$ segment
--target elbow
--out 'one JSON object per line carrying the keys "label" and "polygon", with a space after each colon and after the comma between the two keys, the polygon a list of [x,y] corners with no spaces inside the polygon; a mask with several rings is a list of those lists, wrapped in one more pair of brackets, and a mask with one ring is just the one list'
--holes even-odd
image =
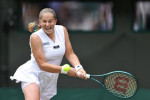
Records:
{"label": "elbow", "polygon": [[73,55],[74,55],[76,54],[72,51],[70,52],[66,52],[65,54],[66,58],[68,58]]}
{"label": "elbow", "polygon": [[44,71],[45,71],[45,69],[46,63],[44,62],[42,63],[38,63],[39,68]]}

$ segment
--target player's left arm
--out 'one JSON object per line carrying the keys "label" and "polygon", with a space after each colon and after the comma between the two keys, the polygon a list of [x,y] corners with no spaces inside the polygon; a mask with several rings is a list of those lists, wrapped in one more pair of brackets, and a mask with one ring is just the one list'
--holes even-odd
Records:
{"label": "player's left arm", "polygon": [[[77,56],[74,52],[73,50],[70,42],[68,33],[66,28],[64,27],[63,26],[64,30],[65,38],[65,42],[66,50],[65,55],[67,59],[70,63],[71,65],[75,67],[75,66],[80,65],[80,62]],[[87,79],[87,78],[83,76],[87,74],[86,73],[85,70],[81,68],[81,69],[78,70],[78,72],[82,73],[81,78],[86,79]]]}

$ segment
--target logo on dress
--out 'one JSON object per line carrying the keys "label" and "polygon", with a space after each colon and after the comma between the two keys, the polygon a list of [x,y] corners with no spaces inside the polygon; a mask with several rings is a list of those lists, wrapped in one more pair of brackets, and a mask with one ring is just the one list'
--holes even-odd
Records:
{"label": "logo on dress", "polygon": [[57,45],[52,47],[55,49],[61,48],[59,47],[61,46]]}
{"label": "logo on dress", "polygon": [[50,43],[49,42],[45,42],[45,43],[42,44],[44,45],[50,45]]}

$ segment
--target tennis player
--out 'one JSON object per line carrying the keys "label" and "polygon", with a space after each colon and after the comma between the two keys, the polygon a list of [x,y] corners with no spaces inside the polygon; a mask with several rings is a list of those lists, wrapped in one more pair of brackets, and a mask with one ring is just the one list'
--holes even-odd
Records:
{"label": "tennis player", "polygon": [[[16,79],[16,82],[21,82],[21,86],[25,97],[25,100],[50,100],[57,92],[57,82],[59,73],[67,74],[68,75],[74,77],[79,77],[83,79],[86,79],[85,75],[87,74],[81,65],[78,58],[74,52],[73,51],[69,38],[68,33],[65,27],[60,25],[56,25],[57,22],[56,15],[53,9],[47,8],[45,8],[40,12],[39,17],[39,26],[41,27],[36,27],[40,30],[35,30],[36,23],[30,23],[29,25],[29,29],[32,33],[32,31],[36,31],[31,34],[30,39],[31,55],[31,59],[24,64],[19,67],[13,76],[9,77],[13,80]],[[65,55],[67,59],[73,67],[69,67],[68,65],[64,66],[60,66],[62,59],[64,55]],[[77,72],[83,73],[79,75],[78,75]]]}

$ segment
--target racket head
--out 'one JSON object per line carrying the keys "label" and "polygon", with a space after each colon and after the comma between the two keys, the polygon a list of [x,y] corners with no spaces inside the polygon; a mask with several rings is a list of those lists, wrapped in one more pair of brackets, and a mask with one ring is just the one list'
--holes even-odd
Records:
{"label": "racket head", "polygon": [[129,73],[122,71],[114,71],[110,73],[109,73],[106,75],[105,76],[103,82],[105,88],[114,95],[121,98],[128,98],[133,96],[136,92],[138,87],[137,84],[137,80]]}

